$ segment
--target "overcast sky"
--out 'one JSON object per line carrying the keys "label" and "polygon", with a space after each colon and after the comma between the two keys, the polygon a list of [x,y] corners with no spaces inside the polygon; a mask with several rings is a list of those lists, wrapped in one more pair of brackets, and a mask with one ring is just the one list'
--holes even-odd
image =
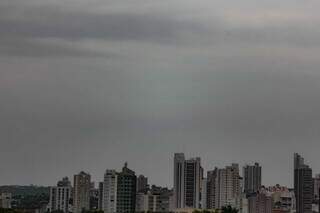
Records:
{"label": "overcast sky", "polygon": [[278,183],[292,186],[293,151],[301,152],[316,173],[320,171],[319,156],[320,144],[320,1],[314,0],[75,0],[0,0],[0,184],[28,184],[53,185],[64,176],[70,176],[82,170],[90,172],[95,182],[101,180],[106,169],[120,169],[125,161],[136,173],[148,176],[151,184],[173,186],[173,152],[185,152],[188,157],[200,156],[205,170],[224,166],[236,161],[241,164],[259,162],[263,168],[263,184],[269,185]]}

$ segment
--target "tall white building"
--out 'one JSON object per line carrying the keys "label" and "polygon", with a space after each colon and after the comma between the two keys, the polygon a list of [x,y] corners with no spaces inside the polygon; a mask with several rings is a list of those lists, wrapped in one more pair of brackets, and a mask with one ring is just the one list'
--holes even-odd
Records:
{"label": "tall white building", "polygon": [[240,195],[240,183],[239,168],[238,164],[233,164],[230,166],[228,166],[222,169],[214,168],[216,169],[212,171],[208,171],[207,180],[207,208],[212,209],[219,209],[224,206],[228,204],[236,205],[238,199]]}
{"label": "tall white building", "polygon": [[50,192],[49,209],[50,212],[59,210],[65,212],[63,213],[68,213],[69,211],[70,206],[69,202],[71,197],[72,189],[71,184],[67,177],[66,177],[62,179],[64,180],[58,182],[57,186],[51,187],[50,188]]}
{"label": "tall white building", "polygon": [[175,208],[200,208],[200,198],[203,170],[201,166],[201,162],[200,158],[192,158],[186,161],[183,153],[175,153],[174,158],[174,204]]}
{"label": "tall white building", "polygon": [[116,212],[117,204],[117,172],[114,170],[106,170],[104,177],[103,188],[103,195],[102,200],[103,198],[102,207],[103,211],[106,213],[112,213]]}
{"label": "tall white building", "polygon": [[73,207],[73,213],[80,213],[84,210],[89,210],[90,208],[90,195],[91,181],[91,177],[89,174],[82,171],[82,172],[78,173],[80,174],[74,175],[74,188]]}
{"label": "tall white building", "polygon": [[238,198],[241,193],[240,188],[240,180],[239,169],[239,165],[237,164],[232,164],[231,166],[227,166],[226,169],[226,183],[227,181],[226,190],[227,188],[226,195],[226,201],[229,202],[229,203]]}

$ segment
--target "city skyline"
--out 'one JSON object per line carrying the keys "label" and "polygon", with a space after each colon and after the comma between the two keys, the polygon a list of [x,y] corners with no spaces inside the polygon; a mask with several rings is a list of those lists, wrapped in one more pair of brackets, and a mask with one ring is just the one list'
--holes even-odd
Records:
{"label": "city skyline", "polygon": [[[174,170],[173,174],[174,188],[169,188],[148,184],[148,178],[143,175],[137,175],[135,171],[130,169],[126,161],[121,171],[107,169],[103,179],[96,188],[90,174],[82,171],[74,175],[73,187],[68,177],[64,177],[54,186],[48,187],[41,197],[36,196],[32,199],[39,199],[34,206],[27,204],[28,208],[35,209],[43,213],[48,212],[78,213],[89,212],[99,213],[154,212],[161,212],[166,213],[170,212],[179,213],[195,212],[196,209],[209,210],[216,212],[220,210],[225,213],[225,207],[231,208],[240,213],[276,213],[280,212],[287,213],[293,212],[302,213],[312,213],[314,209],[319,209],[318,199],[314,190],[318,193],[319,187],[317,181],[318,173],[313,177],[312,170],[304,161],[304,157],[297,153],[293,153],[294,177],[294,189],[279,185],[271,186],[261,186],[262,167],[257,163],[243,166],[243,178],[240,174],[239,164],[234,163],[223,168],[218,168],[208,171],[206,176],[201,164],[201,157],[186,157],[184,153],[174,153]],[[15,201],[11,193],[6,188],[0,195],[1,200],[0,204],[1,210],[11,208],[19,210],[20,200],[25,198],[17,195]]]}
{"label": "city skyline", "polygon": [[[184,157],[184,158],[186,162],[190,161],[192,162],[198,160],[202,162],[199,165],[201,170],[201,174],[206,178],[207,172],[210,172],[216,169],[225,168],[229,168],[230,166],[237,165],[239,168],[239,174],[241,178],[245,181],[245,177],[244,169],[248,167],[260,166],[260,170],[261,186],[266,186],[264,187],[279,185],[286,186],[293,189],[295,185],[288,185],[279,183],[264,184],[263,179],[264,181],[264,168],[261,163],[262,162],[253,161],[249,163],[240,164],[235,161],[231,163],[227,164],[218,164],[210,168],[203,168],[204,160],[200,157],[192,157],[190,158]],[[96,177],[87,169],[86,171],[85,169],[77,171],[69,176],[65,175],[60,177],[55,177],[56,183],[58,179],[67,178],[72,178],[77,173],[87,173],[90,177],[92,182],[96,183],[97,187],[98,187],[99,182],[103,181],[105,177],[106,172],[112,172],[110,171],[116,172],[115,167],[111,168],[108,168],[103,171],[104,176],[100,177]],[[153,182],[153,180],[143,173],[136,172],[137,171],[134,167],[133,169],[136,173],[137,177],[141,177],[145,178],[149,186],[153,185],[166,187],[170,188],[174,188],[174,184],[171,185],[167,184],[162,185],[158,183]],[[52,186],[52,183],[46,184],[36,184],[30,183],[32,184],[0,184],[1,185],[25,185],[46,186]],[[185,156],[185,153],[172,153],[174,154],[170,163],[174,164],[174,156],[177,154],[181,154]],[[294,169],[296,162],[292,163],[292,172],[291,176],[294,175]],[[305,163],[304,158],[300,158],[302,159],[301,163],[303,164]],[[320,173],[314,172],[316,178]],[[126,165],[129,163],[125,160],[124,164]],[[171,176],[174,176],[174,171],[172,171]],[[245,190],[245,182],[243,182],[243,186]],[[293,153],[295,157],[296,154],[301,155],[298,153]],[[310,165],[307,159],[308,165]],[[72,181],[70,183],[74,184]],[[173,179],[172,182],[173,184]]]}
{"label": "city skyline", "polygon": [[[243,166],[243,175],[241,178],[239,164],[234,163],[223,168],[216,168],[213,170],[208,170],[206,176],[202,166],[200,157],[186,157],[184,153],[174,153],[174,168],[173,175],[174,185],[172,189],[164,188],[148,183],[148,178],[141,174],[138,176],[135,171],[129,169],[127,161],[125,162],[121,173],[114,170],[107,169],[104,176],[103,181],[99,183],[98,189],[94,187],[94,183],[90,182],[91,176],[83,171],[74,176],[74,189],[73,209],[77,213],[82,205],[82,211],[92,209],[91,206],[102,210],[106,213],[119,212],[128,212],[140,211],[144,212],[171,211],[187,209],[221,209],[228,204],[242,212],[256,213],[271,213],[275,210],[295,210],[299,213],[312,213],[314,202],[314,191],[317,184],[313,178],[312,169],[305,163],[304,158],[298,153],[293,153],[294,181],[294,189],[279,185],[269,186],[261,186],[262,168],[256,161],[253,165],[248,165]],[[69,208],[63,205],[67,202],[71,184],[66,176],[60,182],[59,180],[56,187],[50,187],[50,198],[49,209],[60,208],[65,210]],[[91,196],[96,196],[97,202],[91,204]],[[94,195],[90,193],[91,191],[98,193]]]}
{"label": "city skyline", "polygon": [[293,187],[293,176],[292,153],[297,152],[304,156],[315,173],[320,173],[319,155],[320,143],[320,71],[320,17],[318,0],[250,0],[236,1],[214,0],[63,0],[0,0],[0,170],[0,185],[15,184],[28,184],[51,185],[64,176],[70,177],[82,170],[89,172],[96,182],[102,178],[106,169],[119,168],[127,161],[133,170],[148,177],[150,182],[164,186],[172,186],[172,153],[182,152],[189,156],[200,156],[205,170],[237,163],[241,164],[259,162],[263,169],[263,185],[281,184]]}

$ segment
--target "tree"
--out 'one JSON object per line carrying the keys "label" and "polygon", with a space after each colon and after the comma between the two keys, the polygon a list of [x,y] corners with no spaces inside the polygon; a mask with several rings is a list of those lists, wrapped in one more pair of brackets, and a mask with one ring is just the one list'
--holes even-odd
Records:
{"label": "tree", "polygon": [[104,211],[102,210],[83,210],[82,213],[104,213]]}
{"label": "tree", "polygon": [[53,210],[55,211],[51,211],[51,213],[65,213],[61,210]]}
{"label": "tree", "polygon": [[6,208],[0,208],[0,213],[22,213],[21,210],[12,209]]}
{"label": "tree", "polygon": [[227,206],[222,207],[221,211],[222,209],[222,213],[238,213],[238,209],[232,207],[232,206],[229,205]]}

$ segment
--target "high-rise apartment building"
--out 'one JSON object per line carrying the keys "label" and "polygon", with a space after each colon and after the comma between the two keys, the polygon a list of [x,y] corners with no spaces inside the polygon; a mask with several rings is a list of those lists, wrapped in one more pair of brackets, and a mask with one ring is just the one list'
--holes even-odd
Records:
{"label": "high-rise apartment building", "polygon": [[103,199],[102,208],[105,213],[112,213],[116,212],[117,204],[117,172],[114,170],[106,170],[104,177],[103,188],[103,196],[102,201]]}
{"label": "high-rise apartment building", "polygon": [[85,210],[89,210],[90,208],[90,194],[91,182],[91,178],[90,174],[86,173],[82,171],[78,174],[74,175],[74,187],[73,206],[73,213],[80,213]]}
{"label": "high-rise apartment building", "polygon": [[201,191],[202,175],[202,170],[201,165],[200,158],[191,158],[193,159],[186,160],[185,163],[184,177],[185,183],[185,207],[198,208],[200,208],[200,195]]}
{"label": "high-rise apartment building", "polygon": [[207,193],[206,198],[207,196],[207,201],[206,203],[207,209],[214,209],[218,207],[218,197],[216,198],[217,193],[218,195],[218,188],[219,190],[218,183],[219,183],[218,176],[218,170],[216,167],[215,170],[208,171],[207,174]]}
{"label": "high-rise apartment building", "polygon": [[219,209],[223,206],[228,204],[232,204],[239,198],[240,194],[240,183],[239,168],[238,164],[233,164],[230,166],[228,166],[222,169],[214,168],[216,170],[208,171],[207,176],[207,208],[212,209]]}
{"label": "high-rise apartment building", "polygon": [[103,191],[103,200],[102,207],[105,213],[130,213],[135,211],[136,199],[136,189],[137,179],[134,171],[133,171],[128,168],[126,163],[121,172],[117,172],[114,170],[107,170],[104,176]]}
{"label": "high-rise apartment building", "polygon": [[125,163],[124,168],[123,166],[122,172],[118,173],[117,178],[117,213],[126,213],[133,212],[135,211],[136,193],[136,187],[137,179],[134,171],[130,170],[127,166],[127,163]]}
{"label": "high-rise apartment building", "polygon": [[104,193],[103,184],[105,182],[99,182],[98,191],[98,210],[103,210],[103,191]]}
{"label": "high-rise apartment building", "polygon": [[294,156],[294,188],[296,199],[296,213],[312,213],[313,188],[312,169],[307,165],[304,162],[304,160],[299,154],[295,153]]}
{"label": "high-rise apartment building", "polygon": [[255,165],[247,165],[243,167],[244,188],[244,193],[248,195],[252,193],[256,192],[260,189],[261,185],[261,166],[257,163],[253,164]]}
{"label": "high-rise apartment building", "polygon": [[174,156],[174,204],[175,208],[200,208],[200,198],[202,178],[203,170],[201,166],[201,162],[200,158],[193,158],[186,160],[183,153],[176,153]]}
{"label": "high-rise apartment building", "polygon": [[314,200],[318,201],[319,200],[319,196],[320,182],[320,174],[316,174],[314,178],[313,177],[313,182]]}
{"label": "high-rise apartment building", "polygon": [[203,178],[202,180],[201,195],[201,208],[203,209],[207,209],[207,178]]}
{"label": "high-rise apartment building", "polygon": [[63,211],[64,213],[68,213],[69,211],[70,206],[71,206],[69,202],[71,197],[72,190],[71,185],[71,183],[67,177],[66,177],[57,183],[57,186],[51,187],[50,188],[50,196],[48,208],[50,212],[55,211]]}
{"label": "high-rise apartment building", "polygon": [[139,175],[137,179],[137,192],[143,192],[147,190],[148,188],[148,178],[142,175]]}
{"label": "high-rise apartment building", "polygon": [[90,193],[90,210],[98,210],[99,208],[99,189],[97,188],[95,188],[95,183],[93,182],[91,182]]}
{"label": "high-rise apartment building", "polygon": [[184,171],[185,157],[183,153],[175,153],[174,158],[174,189],[173,187],[174,193],[173,197],[174,203],[174,208],[184,208],[185,204],[184,191]]}

